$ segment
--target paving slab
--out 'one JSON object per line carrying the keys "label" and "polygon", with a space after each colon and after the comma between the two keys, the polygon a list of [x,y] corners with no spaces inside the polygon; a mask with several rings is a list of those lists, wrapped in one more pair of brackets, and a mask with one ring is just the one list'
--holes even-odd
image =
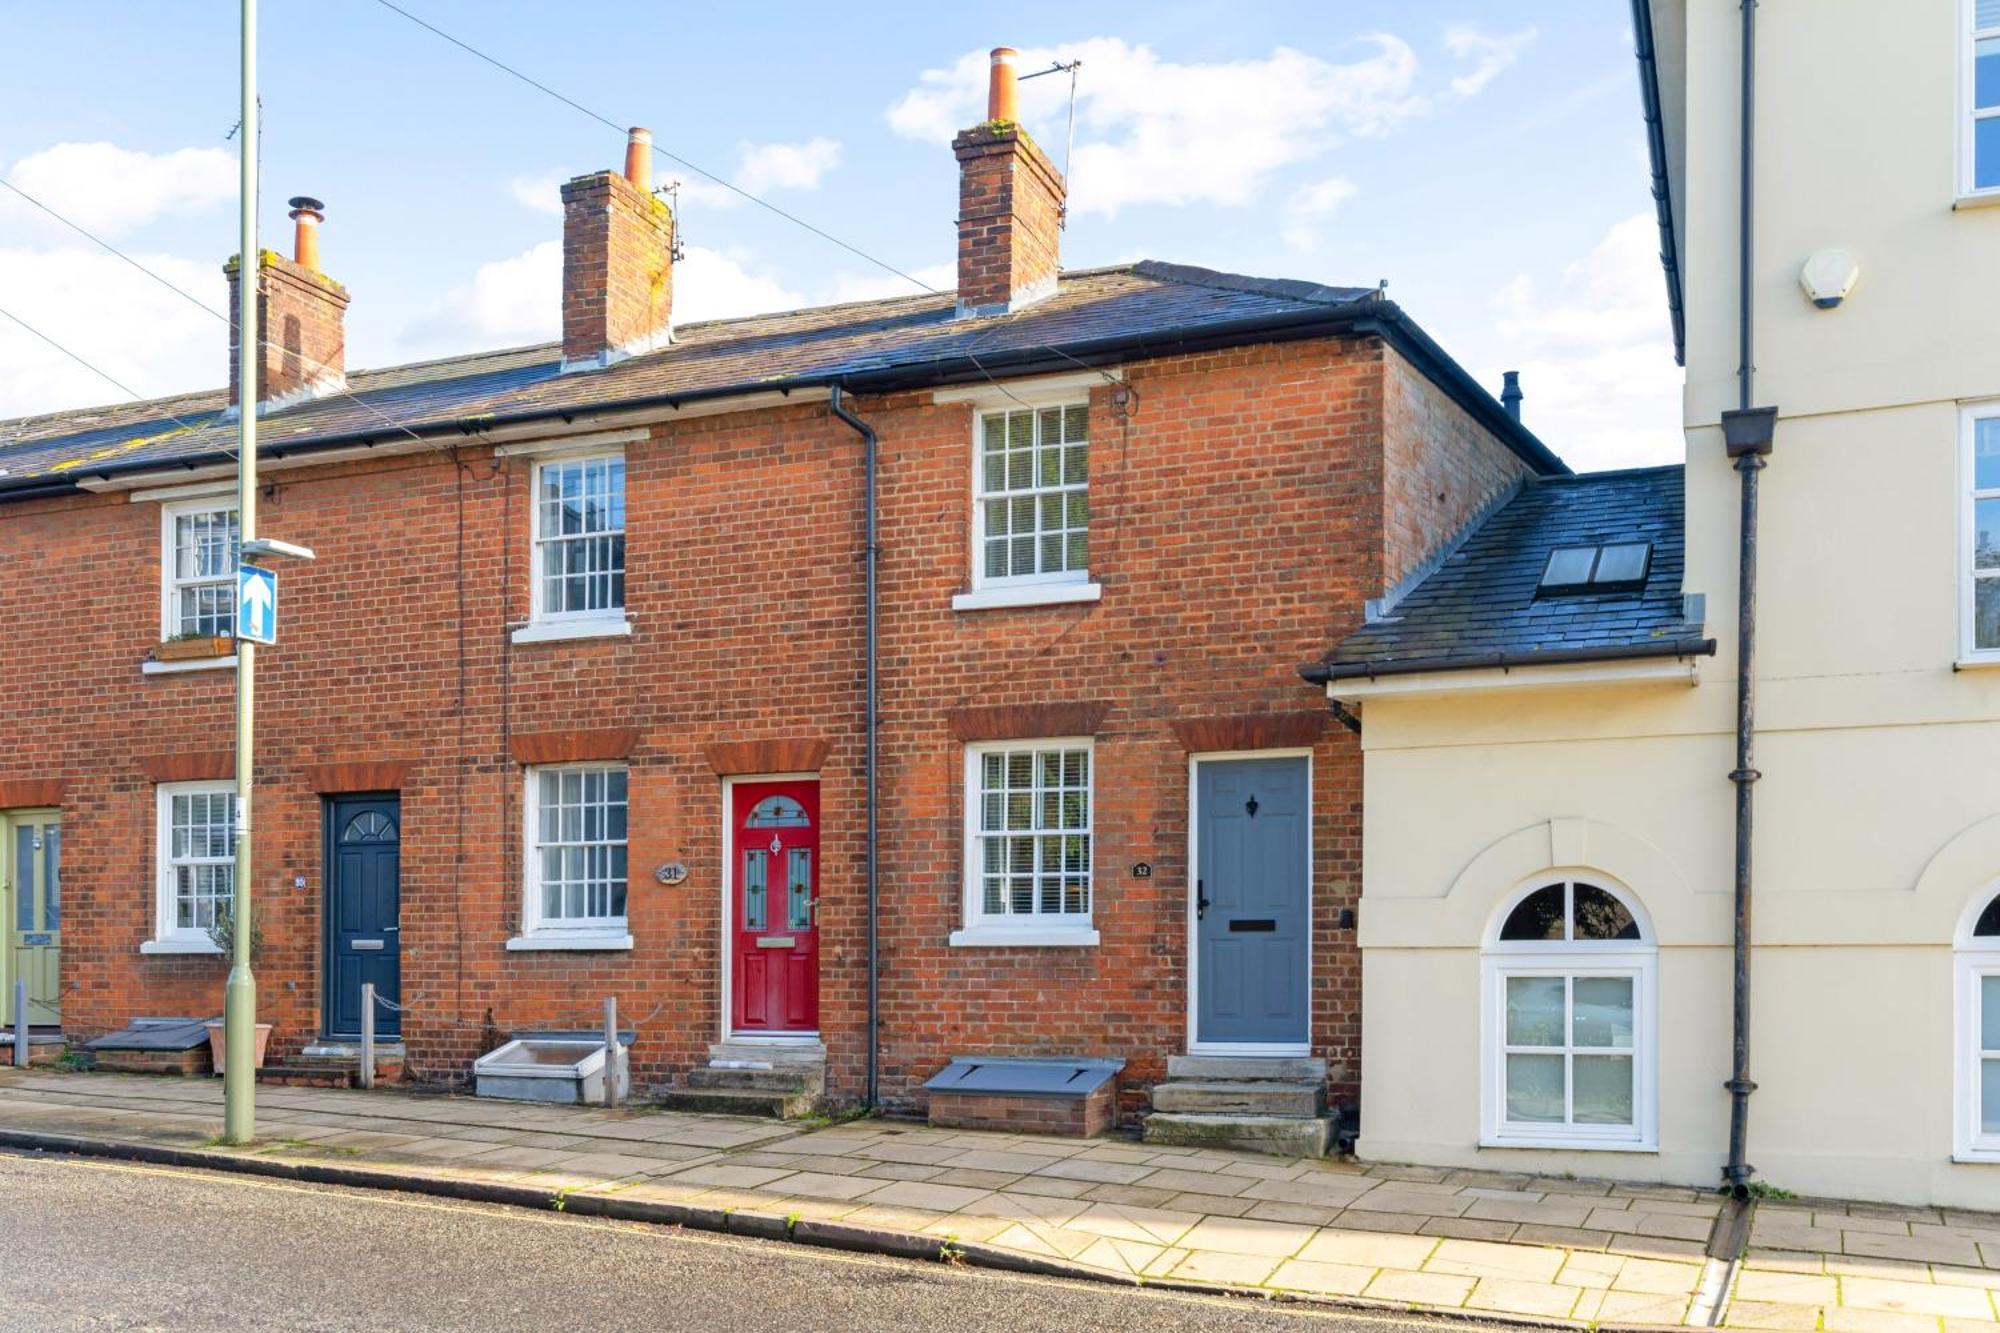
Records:
{"label": "paving slab", "polygon": [[[782,1240],[795,1219],[883,1233],[994,1248],[1123,1281],[1154,1278],[1544,1322],[1670,1324],[1696,1317],[1693,1300],[1720,1203],[1695,1189],[1541,1177],[1520,1173],[1265,1157],[1218,1149],[949,1130],[878,1120],[822,1127],[714,1115],[501,1103],[392,1090],[260,1089],[265,1139],[216,1160],[269,1171],[293,1163],[337,1164],[410,1189],[470,1180],[688,1209],[722,1227],[723,1211]],[[1757,1205],[1744,1262],[1722,1312],[1723,1326],[1780,1333],[2000,1333],[2000,1215],[1829,1201],[1770,1201]],[[0,1128],[203,1150],[221,1124],[219,1081],[0,1070]]]}

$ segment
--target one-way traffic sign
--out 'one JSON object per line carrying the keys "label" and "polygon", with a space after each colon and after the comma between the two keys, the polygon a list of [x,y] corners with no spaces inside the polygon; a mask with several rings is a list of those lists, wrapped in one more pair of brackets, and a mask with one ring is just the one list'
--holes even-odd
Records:
{"label": "one-way traffic sign", "polygon": [[239,569],[237,638],[268,645],[275,643],[277,588],[276,572],[244,563]]}

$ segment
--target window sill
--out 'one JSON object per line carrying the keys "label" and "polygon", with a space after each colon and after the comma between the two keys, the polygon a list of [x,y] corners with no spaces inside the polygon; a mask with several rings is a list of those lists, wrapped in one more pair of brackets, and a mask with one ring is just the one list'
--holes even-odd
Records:
{"label": "window sill", "polygon": [[2000,1150],[1961,1150],[1954,1153],[1951,1160],[1954,1164],[1963,1165],[2000,1166]]}
{"label": "window sill", "polygon": [[168,955],[221,956],[223,951],[210,940],[150,939],[139,944],[138,952],[145,955]]}
{"label": "window sill", "polygon": [[1095,947],[1100,941],[1099,931],[1089,926],[1008,926],[983,925],[951,932],[948,943],[952,947]]}
{"label": "window sill", "polygon": [[1478,1147],[1486,1149],[1531,1150],[1570,1152],[1581,1151],[1658,1155],[1659,1149],[1656,1141],[1541,1138],[1503,1135],[1499,1136],[1482,1136]]}
{"label": "window sill", "polygon": [[142,674],[150,676],[200,671],[234,669],[239,661],[234,653],[225,656],[162,661],[149,658],[142,660],[140,667]]}
{"label": "window sill", "polygon": [[1094,581],[1079,583],[1051,583],[990,587],[953,595],[951,606],[954,611],[969,611],[1094,602],[1101,600],[1102,586]]}
{"label": "window sill", "polygon": [[597,932],[555,932],[551,931],[517,936],[509,939],[505,946],[508,951],[629,951],[635,946],[632,934],[611,931]]}
{"label": "window sill", "polygon": [[2000,190],[1989,190],[1984,192],[1960,195],[1953,203],[1953,211],[2000,207]]}
{"label": "window sill", "polygon": [[1953,673],[1969,671],[2000,670],[2000,654],[1960,657],[1952,663]]}
{"label": "window sill", "polygon": [[512,643],[521,644],[629,636],[632,632],[632,624],[628,617],[535,621],[513,630]]}

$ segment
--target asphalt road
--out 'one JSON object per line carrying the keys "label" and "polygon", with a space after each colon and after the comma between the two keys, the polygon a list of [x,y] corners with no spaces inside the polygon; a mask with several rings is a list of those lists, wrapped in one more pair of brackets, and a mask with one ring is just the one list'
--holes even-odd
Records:
{"label": "asphalt road", "polygon": [[1003,1330],[1340,1330],[1344,1333],[1397,1333],[1469,1326],[1134,1290],[828,1252],[797,1246],[369,1191],[338,1189],[168,1168],[0,1154],[0,1330],[479,1330],[732,1330],[736,1329]]}

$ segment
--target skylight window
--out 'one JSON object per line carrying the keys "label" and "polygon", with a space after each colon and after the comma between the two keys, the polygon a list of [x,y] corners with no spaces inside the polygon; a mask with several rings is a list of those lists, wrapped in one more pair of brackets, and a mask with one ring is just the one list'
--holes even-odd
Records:
{"label": "skylight window", "polygon": [[1651,544],[1646,542],[1624,542],[1599,545],[1559,547],[1552,551],[1540,581],[1538,591],[1545,594],[1626,588],[1643,583],[1649,571]]}

